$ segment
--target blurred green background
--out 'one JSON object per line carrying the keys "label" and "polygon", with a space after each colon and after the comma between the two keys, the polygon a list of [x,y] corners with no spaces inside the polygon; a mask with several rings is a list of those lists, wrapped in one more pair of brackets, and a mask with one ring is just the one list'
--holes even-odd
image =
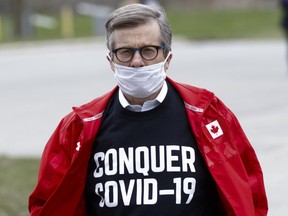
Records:
{"label": "blurred green background", "polygon": [[20,216],[29,215],[27,209],[28,201],[28,197],[31,192],[35,186],[37,179],[37,174],[39,166],[39,159],[17,158],[1,156],[0,159],[0,216]]}
{"label": "blurred green background", "polygon": [[[266,0],[261,4],[257,1],[251,1],[251,5],[237,6],[237,1],[234,1],[236,5],[224,7],[214,7],[208,4],[196,4],[192,7],[185,4],[190,1],[177,1],[177,5],[173,5],[171,1],[159,1],[167,9],[167,13],[175,36],[187,38],[191,40],[216,40],[239,39],[277,39],[283,36],[280,24],[282,12],[275,0],[269,5]],[[59,5],[50,8],[48,4],[42,5],[38,2],[37,9],[30,9],[23,13],[25,0],[0,0],[0,44],[30,41],[55,40],[72,38],[95,37],[103,37],[104,33],[103,26],[104,22],[103,15],[91,16],[91,11],[77,8],[75,5],[69,7],[68,1],[55,0]],[[40,158],[19,158],[0,156],[0,216],[20,216],[28,215],[27,207],[28,197],[36,184]],[[12,2],[17,5],[10,6],[10,13],[7,13],[7,5]],[[115,1],[104,1],[111,4],[111,8],[115,7]],[[105,5],[102,9],[109,9],[109,5]],[[23,30],[23,26],[28,28]],[[80,10],[81,14],[76,12]]]}
{"label": "blurred green background", "polygon": [[[282,36],[281,27],[281,9],[277,1],[257,0],[249,0],[252,2],[264,2],[261,4],[254,4],[243,6],[235,4],[229,7],[216,7],[210,2],[217,2],[217,0],[205,0],[199,5],[184,4],[190,1],[182,1],[182,7],[178,2],[177,7],[167,3],[163,2],[173,29],[174,35],[188,38],[192,40],[226,39],[247,38],[278,38]],[[78,4],[70,5],[66,3],[60,4],[61,0],[52,0],[58,2],[58,6],[49,6],[49,4],[41,7],[41,4],[33,7],[32,3],[24,5],[22,9],[11,5],[6,7],[10,8],[10,13],[3,12],[4,7],[1,2],[8,0],[0,0],[0,39],[0,43],[20,41],[49,40],[53,39],[93,37],[103,37],[105,31],[104,28],[105,17],[115,8],[115,5],[94,4],[82,2]],[[25,2],[25,0],[11,0],[11,2]],[[211,3],[205,5],[202,4],[206,1]],[[191,0],[191,2],[197,2],[197,0]],[[266,2],[275,2],[269,4]]]}

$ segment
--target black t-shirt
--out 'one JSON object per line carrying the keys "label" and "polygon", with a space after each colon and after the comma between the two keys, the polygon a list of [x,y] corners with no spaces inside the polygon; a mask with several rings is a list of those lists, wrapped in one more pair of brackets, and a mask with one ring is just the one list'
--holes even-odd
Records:
{"label": "black t-shirt", "polygon": [[168,84],[168,93],[163,102],[157,107],[147,112],[133,112],[123,108],[120,103],[117,94],[112,98],[103,116],[103,121],[94,143],[87,174],[86,193],[88,215],[106,216],[111,215],[127,216],[131,215],[140,216],[182,215],[189,216],[214,216],[218,214],[219,199],[214,182],[199,151],[185,112],[183,101],[174,89]]}

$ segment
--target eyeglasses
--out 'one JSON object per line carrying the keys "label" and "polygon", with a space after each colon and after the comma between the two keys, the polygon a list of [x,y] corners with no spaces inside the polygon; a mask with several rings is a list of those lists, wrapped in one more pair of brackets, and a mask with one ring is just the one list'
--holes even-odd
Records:
{"label": "eyeglasses", "polygon": [[165,49],[165,46],[163,45],[159,46],[149,45],[150,46],[146,46],[139,48],[123,48],[113,49],[112,52],[113,53],[117,56],[116,57],[120,62],[125,63],[126,63],[132,60],[136,51],[140,51],[139,52],[142,58],[148,61],[154,60],[158,55],[159,48],[160,49]]}

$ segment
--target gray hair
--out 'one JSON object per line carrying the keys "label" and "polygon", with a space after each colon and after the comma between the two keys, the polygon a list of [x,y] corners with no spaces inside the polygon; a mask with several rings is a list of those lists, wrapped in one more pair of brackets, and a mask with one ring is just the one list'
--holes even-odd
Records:
{"label": "gray hair", "polygon": [[145,5],[141,4],[130,4],[119,8],[112,13],[110,15],[107,20],[105,25],[106,29],[106,40],[108,49],[111,50],[114,45],[114,41],[113,34],[114,30],[123,28],[128,27],[134,27],[142,24],[146,24],[148,22],[152,19],[157,21],[159,25],[161,34],[160,36],[162,41],[166,48],[166,55],[171,49],[172,37],[172,33],[171,28],[168,21],[167,16],[163,8],[159,6],[155,7]]}

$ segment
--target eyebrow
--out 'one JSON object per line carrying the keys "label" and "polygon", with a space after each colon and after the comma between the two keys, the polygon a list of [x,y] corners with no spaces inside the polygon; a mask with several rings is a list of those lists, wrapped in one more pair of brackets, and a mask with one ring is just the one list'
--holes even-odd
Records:
{"label": "eyebrow", "polygon": [[127,44],[125,44],[122,46],[116,47],[118,48],[113,48],[115,51],[115,49],[124,48],[141,48],[147,46],[159,46],[163,45],[163,42],[157,41],[159,42],[152,43],[150,42],[144,43],[139,46],[139,44],[136,46],[131,45]]}

